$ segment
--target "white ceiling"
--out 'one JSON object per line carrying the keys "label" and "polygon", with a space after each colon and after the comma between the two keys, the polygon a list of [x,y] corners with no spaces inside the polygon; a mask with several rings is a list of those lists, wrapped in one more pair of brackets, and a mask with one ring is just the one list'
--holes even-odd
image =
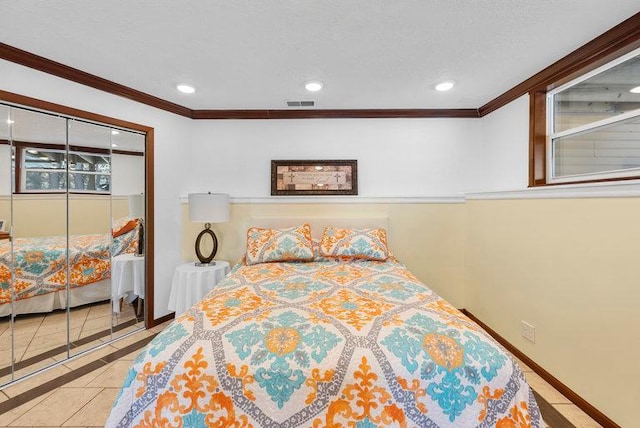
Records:
{"label": "white ceiling", "polygon": [[[9,0],[0,1],[0,41],[7,44],[192,109],[286,109],[285,100],[315,100],[319,109],[402,108],[478,108],[639,11],[640,0],[251,0],[134,0]],[[431,88],[437,81],[452,79],[458,83],[449,93],[438,93]],[[302,86],[308,80],[321,80],[326,86],[320,93],[310,94]],[[192,96],[176,92],[175,85],[180,82],[190,83],[198,89]]]}

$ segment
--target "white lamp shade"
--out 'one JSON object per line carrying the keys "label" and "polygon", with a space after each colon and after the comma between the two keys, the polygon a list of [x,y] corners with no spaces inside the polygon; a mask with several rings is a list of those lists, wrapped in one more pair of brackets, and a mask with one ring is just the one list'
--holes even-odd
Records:
{"label": "white lamp shade", "polygon": [[133,195],[129,195],[129,216],[136,218],[145,218],[145,199],[143,194],[135,194]]}
{"label": "white lamp shade", "polygon": [[189,218],[191,222],[218,223],[227,222],[229,219],[229,194],[207,193],[193,193],[188,195],[189,201]]}

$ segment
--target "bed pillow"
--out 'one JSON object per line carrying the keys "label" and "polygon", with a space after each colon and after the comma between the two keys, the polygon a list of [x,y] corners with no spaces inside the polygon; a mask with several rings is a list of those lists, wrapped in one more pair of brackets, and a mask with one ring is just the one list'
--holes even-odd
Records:
{"label": "bed pillow", "polygon": [[138,218],[128,218],[124,217],[114,221],[112,227],[112,236],[115,238],[120,236],[135,229],[138,225]]}
{"label": "bed pillow", "polygon": [[267,229],[251,227],[247,232],[246,263],[250,265],[267,262],[296,261],[312,261],[314,256],[311,234],[311,228],[309,224],[305,224],[301,226],[284,229]]}
{"label": "bed pillow", "polygon": [[390,254],[387,243],[386,230],[382,228],[368,229],[345,229],[328,227],[324,230],[320,245],[320,254],[325,257],[352,258],[379,261],[384,261],[388,259]]}

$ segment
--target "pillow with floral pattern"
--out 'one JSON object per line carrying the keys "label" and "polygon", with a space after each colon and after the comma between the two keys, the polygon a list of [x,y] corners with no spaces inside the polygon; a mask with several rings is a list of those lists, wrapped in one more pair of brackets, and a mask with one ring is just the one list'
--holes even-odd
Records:
{"label": "pillow with floral pattern", "polygon": [[379,261],[384,261],[388,259],[390,255],[387,242],[386,230],[383,228],[361,229],[346,229],[340,228],[328,227],[324,230],[320,244],[320,252],[323,257],[331,257],[361,259]]}
{"label": "pillow with floral pattern", "polygon": [[253,227],[247,230],[246,263],[248,265],[269,262],[282,262],[301,261],[305,262],[312,261],[314,256],[310,225],[305,223],[301,226],[284,229],[268,229]]}

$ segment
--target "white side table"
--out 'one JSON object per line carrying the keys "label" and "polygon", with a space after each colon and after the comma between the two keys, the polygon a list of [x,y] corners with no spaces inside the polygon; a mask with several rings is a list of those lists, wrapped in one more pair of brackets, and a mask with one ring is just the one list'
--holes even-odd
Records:
{"label": "white side table", "polygon": [[196,266],[192,263],[181,264],[177,267],[174,274],[168,306],[169,311],[175,311],[176,318],[197,303],[223,279],[230,270],[230,266],[228,262],[224,261],[216,261],[214,266]]}
{"label": "white side table", "polygon": [[126,299],[128,303],[134,301],[136,296],[143,300],[145,297],[145,258],[136,256],[132,254],[122,254],[112,258],[112,269],[111,274],[112,284],[112,296],[113,310],[116,314],[120,312],[120,299],[129,295]]}

